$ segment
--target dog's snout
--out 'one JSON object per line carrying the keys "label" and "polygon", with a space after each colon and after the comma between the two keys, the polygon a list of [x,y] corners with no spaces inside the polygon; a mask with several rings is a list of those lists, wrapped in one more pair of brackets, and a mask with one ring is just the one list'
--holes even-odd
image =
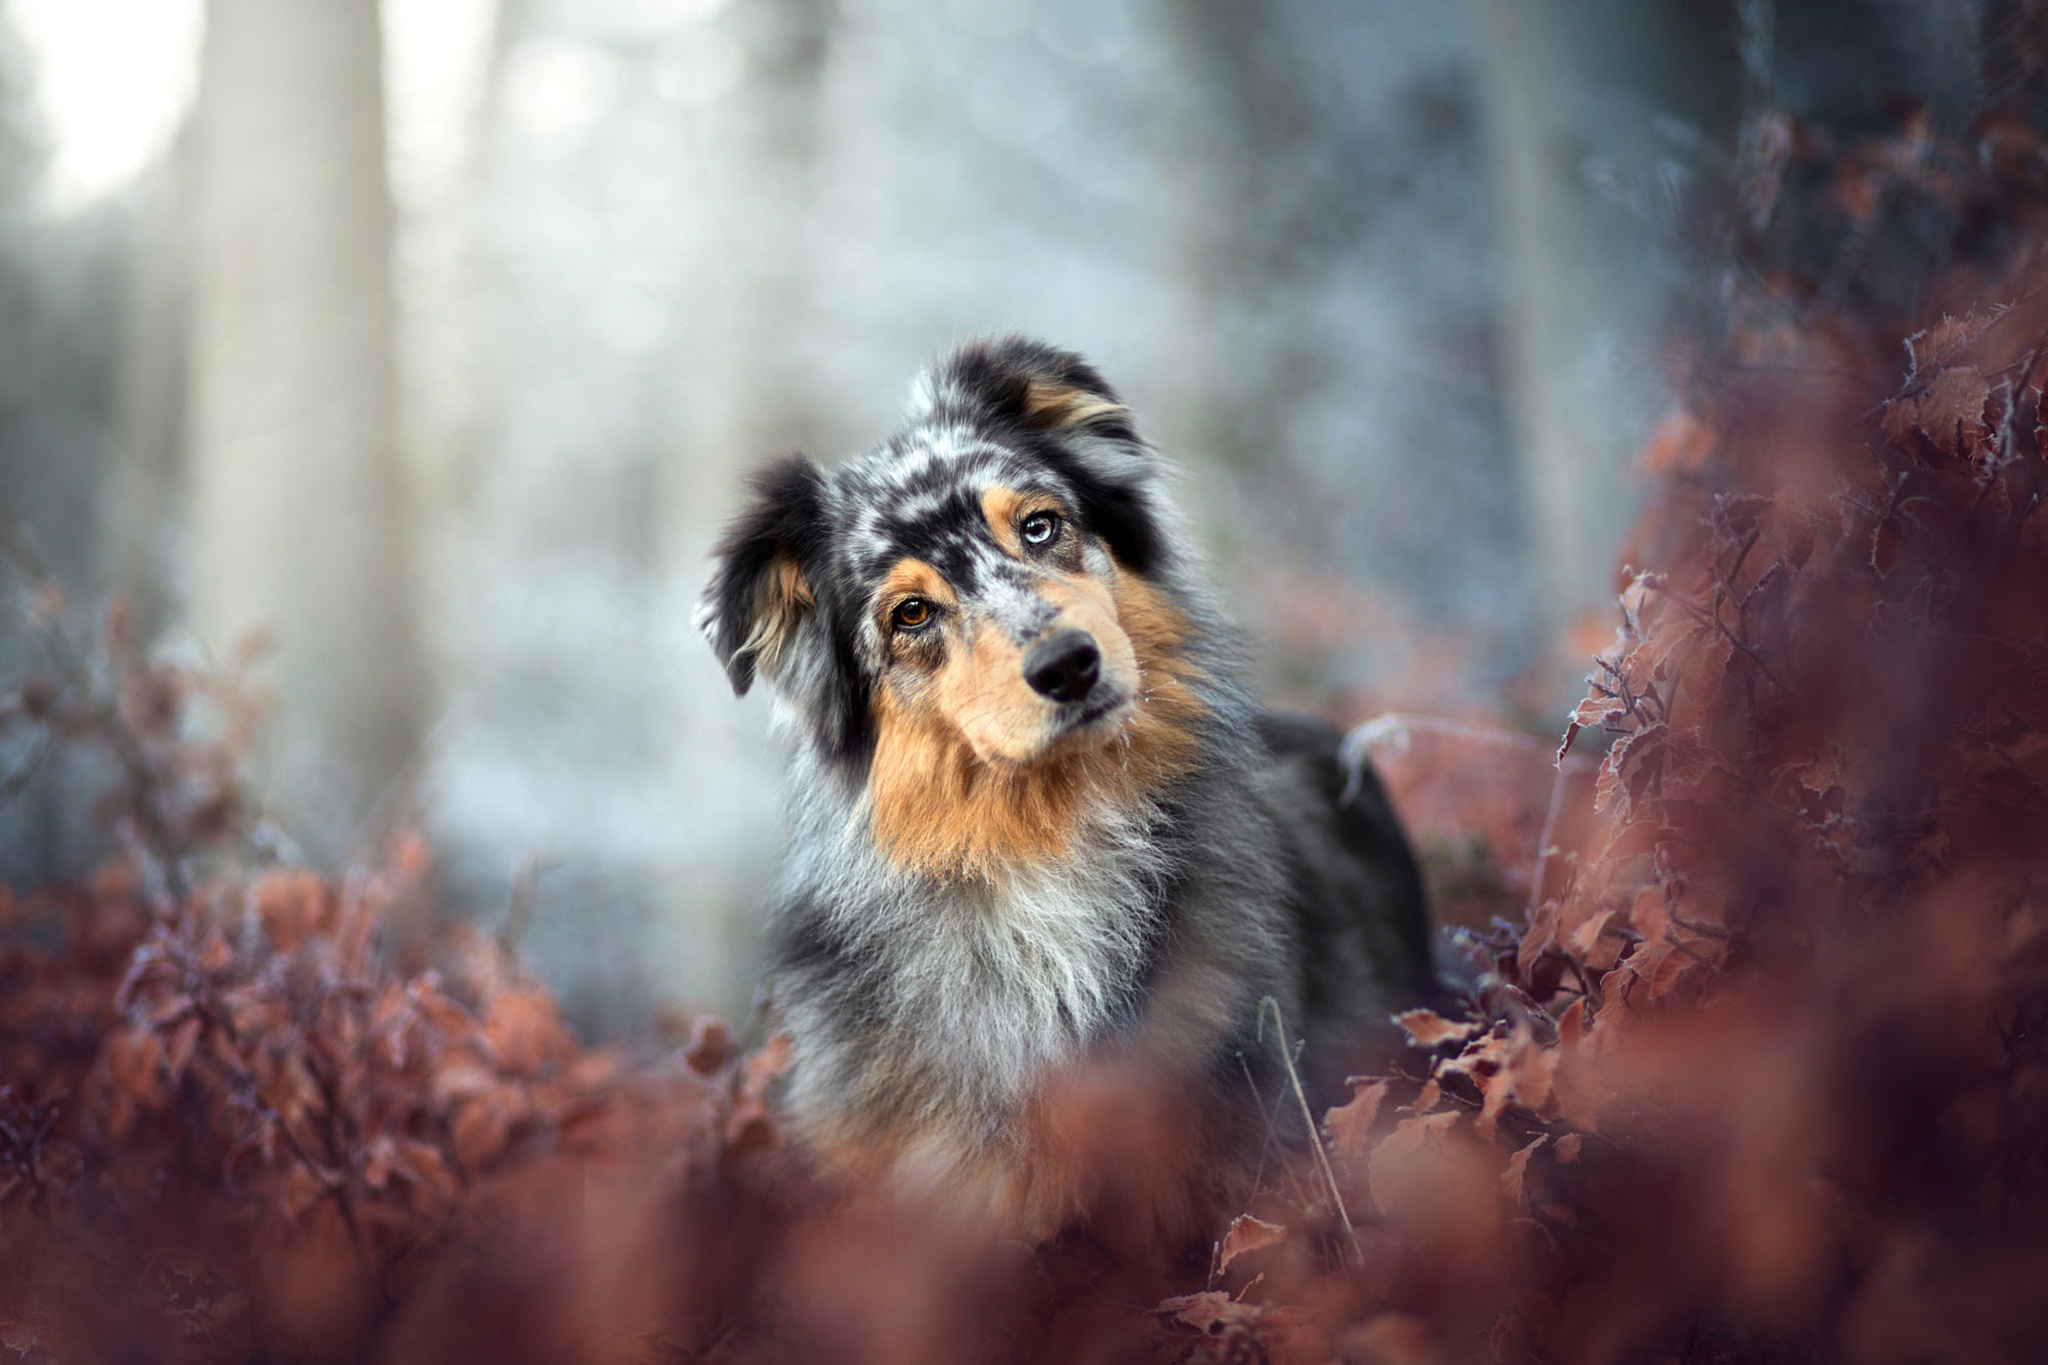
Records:
{"label": "dog's snout", "polygon": [[1031,647],[1024,661],[1024,676],[1031,687],[1046,698],[1062,703],[1080,700],[1092,690],[1100,674],[1101,654],[1094,637],[1082,630],[1066,628]]}

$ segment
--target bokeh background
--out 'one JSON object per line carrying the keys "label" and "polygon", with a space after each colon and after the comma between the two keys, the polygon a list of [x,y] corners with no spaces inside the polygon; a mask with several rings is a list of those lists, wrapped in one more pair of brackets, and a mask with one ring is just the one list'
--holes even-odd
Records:
{"label": "bokeh background", "polygon": [[[1519,714],[1546,735],[1579,691],[1569,626],[1603,610],[1635,496],[1628,462],[1665,406],[1666,375],[1710,340],[1730,269],[1715,226],[1741,210],[1724,168],[1773,108],[1852,131],[1908,97],[1955,122],[1996,94],[2001,48],[2030,5],[1975,0],[597,0],[0,0],[0,504],[85,620],[124,596],[159,649],[217,663],[260,630],[275,713],[258,770],[279,842],[332,867],[366,856],[396,824],[432,834],[446,903],[491,922],[521,909],[524,948],[586,1027],[614,1032],[665,1002],[743,1008],[779,834],[776,759],[760,697],[737,703],[689,620],[710,544],[748,466],[793,447],[831,462],[887,431],[920,364],[962,337],[1017,328],[1089,354],[1182,472],[1181,495],[1277,697],[1351,723],[1386,709]],[[0,879],[39,885],[86,868],[101,852],[78,757],[10,776],[0,816]],[[40,646],[12,624],[0,634],[0,670],[11,677]]]}

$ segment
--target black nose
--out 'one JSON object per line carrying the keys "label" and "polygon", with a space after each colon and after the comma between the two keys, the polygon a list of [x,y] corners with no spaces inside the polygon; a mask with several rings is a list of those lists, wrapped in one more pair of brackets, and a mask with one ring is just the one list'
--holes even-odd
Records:
{"label": "black nose", "polygon": [[1073,702],[1085,697],[1094,686],[1100,671],[1100,653],[1095,641],[1086,631],[1068,628],[1056,633],[1032,647],[1026,655],[1023,669],[1026,680],[1035,691],[1057,702]]}

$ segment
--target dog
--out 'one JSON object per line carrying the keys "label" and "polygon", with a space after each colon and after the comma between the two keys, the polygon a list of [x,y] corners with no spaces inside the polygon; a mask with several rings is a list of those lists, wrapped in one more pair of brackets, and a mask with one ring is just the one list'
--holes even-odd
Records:
{"label": "dog", "polygon": [[1216,607],[1165,486],[1166,469],[1116,392],[1078,355],[1010,336],[964,345],[923,374],[899,432],[832,473],[792,454],[755,475],[750,504],[719,541],[698,618],[738,695],[764,679],[792,745],[789,848],[770,924],[769,994],[792,1046],[786,1121],[803,1148],[824,1165],[982,1215],[1030,1242],[1118,1218],[1158,1239],[1193,1238],[1248,1196],[1277,1131],[1307,1137],[1276,1023],[1307,1042],[1307,1094],[1329,1103],[1349,1063],[1390,1047],[1390,1012],[1428,998],[1435,985],[1427,907],[1415,856],[1375,775],[1339,758],[1339,732],[1320,722],[1261,713],[1246,687],[1247,653]]}

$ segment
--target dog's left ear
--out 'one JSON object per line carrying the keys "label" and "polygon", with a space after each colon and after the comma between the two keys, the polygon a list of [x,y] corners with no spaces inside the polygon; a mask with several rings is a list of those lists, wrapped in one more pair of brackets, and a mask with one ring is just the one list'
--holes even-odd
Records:
{"label": "dog's left ear", "polygon": [[806,566],[816,563],[824,532],[823,474],[804,457],[792,454],[760,470],[751,480],[753,498],[745,511],[733,521],[714,550],[714,574],[699,603],[697,621],[726,670],[736,695],[745,696],[758,672],[772,679],[816,602]]}
{"label": "dog's left ear", "polygon": [[1016,432],[1047,439],[1033,442],[1039,454],[1074,486],[1089,525],[1127,565],[1144,573],[1166,553],[1168,542],[1159,525],[1163,512],[1158,486],[1159,458],[1139,435],[1130,412],[1112,387],[1081,356],[1016,335],[965,345],[930,370],[920,382],[913,399],[912,419],[963,421],[997,433]]}

